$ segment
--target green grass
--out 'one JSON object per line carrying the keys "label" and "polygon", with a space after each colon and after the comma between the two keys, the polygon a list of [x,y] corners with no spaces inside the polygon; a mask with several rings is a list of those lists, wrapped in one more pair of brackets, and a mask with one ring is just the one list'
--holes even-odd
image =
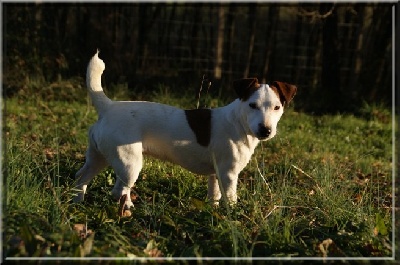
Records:
{"label": "green grass", "polygon": [[[96,119],[96,112],[87,102],[87,97],[80,80],[74,80],[71,86],[69,82],[42,87],[25,91],[5,101],[3,132],[4,174],[3,199],[3,255],[9,257],[247,257],[392,257],[392,251],[392,126],[389,112],[381,107],[365,106],[362,117],[342,115],[314,116],[289,110],[283,115],[278,127],[278,135],[273,139],[260,145],[246,169],[241,173],[238,190],[239,203],[234,207],[213,208],[205,202],[207,191],[207,178],[192,174],[177,166],[146,157],[144,167],[133,191],[135,207],[132,217],[118,218],[118,204],[111,200],[110,192],[114,183],[114,173],[111,168],[104,171],[89,185],[86,201],[80,204],[72,204],[74,174],[83,165],[87,130]],[[181,98],[174,96],[170,89],[160,86],[160,90],[146,96],[146,99],[190,108],[196,105],[195,97],[188,96]],[[73,227],[77,224],[87,224],[92,236],[80,237]],[[120,93],[116,86],[109,93],[113,98],[126,99],[126,93]],[[215,107],[224,103],[209,99],[208,105]]]}

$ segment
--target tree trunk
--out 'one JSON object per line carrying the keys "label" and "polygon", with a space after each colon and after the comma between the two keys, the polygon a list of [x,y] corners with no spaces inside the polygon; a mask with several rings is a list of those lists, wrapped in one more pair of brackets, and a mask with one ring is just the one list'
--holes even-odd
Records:
{"label": "tree trunk", "polygon": [[331,10],[333,10],[331,14],[325,18],[322,30],[322,64],[321,83],[322,87],[321,91],[322,93],[321,98],[324,103],[321,107],[323,112],[332,112],[344,107],[340,82],[340,76],[339,72],[340,70],[338,48],[338,38],[337,17],[336,8],[332,6],[332,3],[324,3],[320,5],[320,14],[326,14]]}
{"label": "tree trunk", "polygon": [[357,32],[357,40],[355,44],[355,50],[353,53],[353,57],[352,66],[353,72],[352,77],[349,84],[355,91],[353,94],[352,98],[358,98],[357,95],[361,88],[358,84],[359,77],[360,75],[363,58],[364,57],[363,53],[363,49],[365,44],[367,31],[370,25],[367,21],[367,17],[370,15],[368,11],[369,7],[361,6],[357,11],[360,18],[359,25],[359,29]]}
{"label": "tree trunk", "polygon": [[293,49],[292,66],[292,71],[291,75],[294,83],[298,83],[299,79],[300,73],[303,73],[303,69],[301,66],[301,62],[299,65],[299,55],[304,55],[300,52],[300,42],[302,34],[303,17],[298,15],[296,23],[296,28],[295,32]]}
{"label": "tree trunk", "polygon": [[279,19],[279,13],[280,9],[279,6],[278,6],[273,5],[269,7],[269,17],[268,15],[269,20],[268,27],[266,32],[269,33],[266,35],[267,41],[267,46],[266,44],[265,54],[264,65],[262,73],[262,83],[266,83],[269,79],[266,77],[270,76],[269,71],[269,66],[271,63],[271,55],[273,50],[274,50],[276,38],[277,28],[277,23]]}
{"label": "tree trunk", "polygon": [[214,78],[220,80],[222,75],[223,54],[224,35],[225,27],[225,7],[222,5],[219,6],[218,15],[218,24],[217,39],[215,57],[216,58],[214,70]]}
{"label": "tree trunk", "polygon": [[[363,63],[361,67],[360,84],[363,88],[363,94],[367,100],[371,101],[382,100],[386,97],[389,101],[391,97],[390,91],[391,85],[389,81],[386,85],[382,83],[381,76],[383,76],[385,71],[391,71],[391,67],[390,63],[385,64],[386,57],[390,52],[392,41],[392,9],[387,5],[378,5],[374,7],[371,26],[368,29],[368,35],[375,37],[369,39],[367,52]],[[387,88],[387,89],[382,91],[381,90]],[[388,67],[384,65],[389,65]]]}
{"label": "tree trunk", "polygon": [[227,84],[231,84],[233,80],[233,74],[232,74],[234,69],[233,65],[234,59],[232,49],[233,51],[233,47],[235,32],[235,9],[236,11],[234,4],[230,3],[229,6],[228,13],[226,17],[226,21],[227,35],[228,38],[225,44],[226,55],[228,63],[227,69],[229,74]]}
{"label": "tree trunk", "polygon": [[250,70],[250,66],[252,62],[252,58],[255,40],[255,34],[257,15],[257,4],[252,3],[249,7],[248,17],[249,27],[251,30],[249,35],[248,52],[247,61],[245,69],[243,75],[244,78],[248,77]]}

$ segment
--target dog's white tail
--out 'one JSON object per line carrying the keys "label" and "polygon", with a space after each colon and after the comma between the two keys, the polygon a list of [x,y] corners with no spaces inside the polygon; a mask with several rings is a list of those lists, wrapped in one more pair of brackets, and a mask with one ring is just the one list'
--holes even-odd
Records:
{"label": "dog's white tail", "polygon": [[93,104],[95,108],[100,116],[108,107],[112,102],[105,94],[101,85],[101,77],[106,65],[104,63],[98,56],[99,50],[94,56],[93,56],[88,65],[86,79],[88,91],[90,95]]}

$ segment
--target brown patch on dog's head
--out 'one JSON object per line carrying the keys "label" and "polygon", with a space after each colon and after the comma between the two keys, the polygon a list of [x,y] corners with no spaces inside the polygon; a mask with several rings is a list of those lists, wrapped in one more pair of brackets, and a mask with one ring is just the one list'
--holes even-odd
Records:
{"label": "brown patch on dog's head", "polygon": [[187,121],[190,127],[194,133],[196,137],[197,142],[201,145],[205,147],[209,145],[211,136],[211,109],[194,109],[192,110],[185,110],[185,113]]}
{"label": "brown patch on dog's head", "polygon": [[292,100],[295,95],[297,91],[297,87],[293,85],[283,82],[278,81],[274,81],[273,83],[272,81],[271,89],[275,91],[279,97],[282,105],[285,106]]}
{"label": "brown patch on dog's head", "polygon": [[253,93],[260,88],[260,85],[257,78],[245,78],[243,79],[235,80],[233,83],[233,87],[238,96],[240,100],[245,101],[250,97],[252,93]]}

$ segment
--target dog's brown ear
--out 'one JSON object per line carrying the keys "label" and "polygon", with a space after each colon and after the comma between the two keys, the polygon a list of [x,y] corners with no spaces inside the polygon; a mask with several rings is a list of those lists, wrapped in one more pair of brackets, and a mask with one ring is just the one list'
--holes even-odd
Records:
{"label": "dog's brown ear", "polygon": [[256,91],[260,86],[260,85],[257,78],[243,78],[245,79],[240,79],[233,81],[233,87],[238,96],[242,101],[246,101],[254,91]]}
{"label": "dog's brown ear", "polygon": [[271,85],[273,90],[275,88],[279,95],[282,105],[285,106],[292,100],[295,95],[297,91],[297,87],[294,85],[289,84],[284,82],[277,81],[273,81]]}

